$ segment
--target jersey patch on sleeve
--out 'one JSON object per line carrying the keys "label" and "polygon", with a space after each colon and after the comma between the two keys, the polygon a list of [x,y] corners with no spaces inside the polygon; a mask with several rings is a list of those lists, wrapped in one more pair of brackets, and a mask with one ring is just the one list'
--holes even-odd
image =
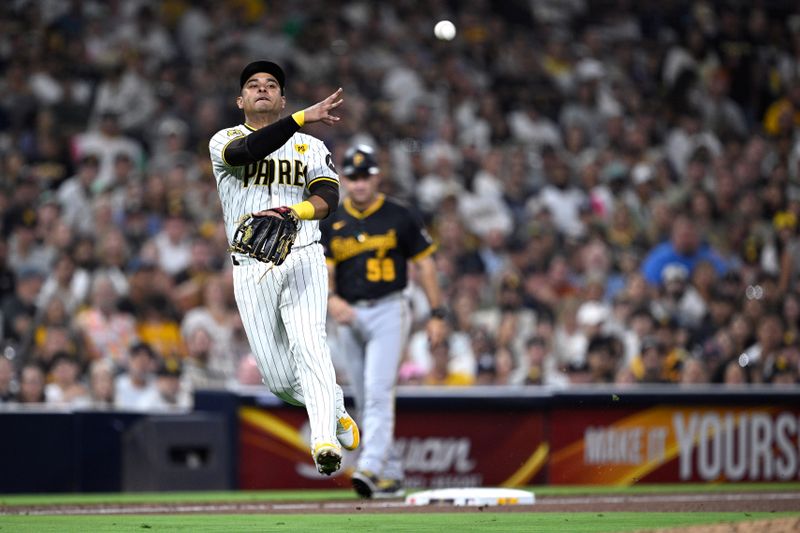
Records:
{"label": "jersey patch on sleeve", "polygon": [[335,173],[338,173],[333,162],[332,156],[329,152],[326,156],[326,164],[331,171]]}
{"label": "jersey patch on sleeve", "polygon": [[295,145],[295,149],[298,153],[303,154],[308,150],[308,144],[303,143],[305,144],[297,144]]}
{"label": "jersey patch on sleeve", "polygon": [[235,129],[230,129],[226,131],[226,134],[228,138],[230,138],[241,137],[245,135],[239,130],[234,128]]}

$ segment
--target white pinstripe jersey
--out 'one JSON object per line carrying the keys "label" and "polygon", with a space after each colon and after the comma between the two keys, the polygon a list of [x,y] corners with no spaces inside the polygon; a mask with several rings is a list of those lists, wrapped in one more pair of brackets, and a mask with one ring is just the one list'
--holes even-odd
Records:
{"label": "white pinstripe jersey", "polygon": [[[309,185],[320,180],[328,180],[338,185],[338,174],[333,164],[330,152],[322,141],[312,136],[297,132],[281,147],[262,160],[245,166],[235,167],[228,165],[222,154],[224,149],[231,141],[250,134],[254,130],[245,124],[221,130],[210,139],[209,149],[224,217],[225,229],[230,244],[241,216],[249,213],[280,206],[290,206],[306,199],[309,195]],[[319,220],[303,220],[294,247],[301,247],[320,240]]]}

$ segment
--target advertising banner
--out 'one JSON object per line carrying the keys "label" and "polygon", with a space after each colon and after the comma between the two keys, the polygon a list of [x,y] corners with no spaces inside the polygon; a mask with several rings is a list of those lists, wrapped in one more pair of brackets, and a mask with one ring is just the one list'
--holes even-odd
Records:
{"label": "advertising banner", "polygon": [[[544,468],[549,449],[544,442],[544,415],[542,411],[448,410],[446,402],[439,401],[432,409],[398,411],[396,426],[396,445],[406,467],[406,487],[431,488],[478,486],[523,486],[544,482]],[[350,487],[349,477],[355,466],[357,452],[346,452],[343,467],[339,473],[329,478],[318,474],[312,462],[308,440],[307,414],[303,409],[287,407],[247,407],[239,407],[239,484],[242,489]]]}
{"label": "advertising banner", "polygon": [[800,479],[800,445],[797,437],[800,426],[800,408],[784,406],[659,406],[636,409],[553,408],[550,420],[550,442],[552,453],[549,459],[548,480],[550,484],[579,484],[630,485],[637,483],[672,482],[788,481]]}

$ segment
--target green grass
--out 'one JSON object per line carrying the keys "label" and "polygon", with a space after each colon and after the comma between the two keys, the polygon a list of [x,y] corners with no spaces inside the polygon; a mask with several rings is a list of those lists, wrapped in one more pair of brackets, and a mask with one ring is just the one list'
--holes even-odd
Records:
{"label": "green grass", "polygon": [[[0,505],[12,506],[17,505],[39,505],[62,504],[193,502],[223,501],[228,502],[250,502],[287,500],[302,501],[320,501],[350,499],[356,499],[355,493],[348,489],[335,490],[238,491],[224,492],[201,491],[185,492],[123,493],[41,494],[28,494],[0,495]],[[543,496],[571,496],[605,494],[648,494],[708,492],[767,491],[800,491],[800,482],[785,483],[668,484],[646,484],[627,487],[599,486],[533,486],[525,488]]]}
{"label": "green grass", "polygon": [[65,517],[43,516],[0,516],[0,532],[62,533],[69,532],[219,532],[245,532],[249,531],[351,533],[363,531],[376,532],[427,532],[456,531],[460,533],[483,532],[497,532],[520,533],[530,531],[583,533],[621,532],[656,527],[678,527],[691,525],[792,516],[790,513],[574,513],[461,512],[457,513],[413,514],[374,514],[352,515],[341,514],[287,515],[193,515],[177,516],[163,515],[141,516],[75,516]]}
{"label": "green grass", "polygon": [[[350,499],[356,499],[355,493],[348,489],[339,490],[305,490],[206,492],[201,491],[187,492],[122,493],[40,494],[0,495],[0,505],[12,506],[17,505],[30,505],[116,503],[205,502],[215,501],[236,502],[278,501],[283,500],[306,501],[320,501]],[[627,487],[599,486],[538,486],[526,487],[537,495],[548,496],[571,496],[605,494],[648,494],[708,492],[767,491],[800,491],[800,482],[786,483],[667,484],[646,484]]]}
{"label": "green grass", "polygon": [[0,505],[12,506],[17,505],[85,504],[106,503],[106,504],[119,503],[125,504],[132,503],[195,502],[250,502],[287,500],[302,501],[357,499],[353,490],[303,490],[206,492],[202,491],[180,492],[103,493],[65,494],[44,494],[0,495]]}

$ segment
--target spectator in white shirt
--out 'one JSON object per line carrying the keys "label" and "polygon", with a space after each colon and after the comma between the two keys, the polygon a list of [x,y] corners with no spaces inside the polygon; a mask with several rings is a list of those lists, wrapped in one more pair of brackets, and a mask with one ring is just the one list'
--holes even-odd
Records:
{"label": "spectator in white shirt", "polygon": [[45,386],[45,399],[48,404],[78,406],[88,406],[90,402],[89,392],[85,386],[79,382],[80,368],[78,360],[73,356],[65,352],[60,352],[54,356],[51,366],[51,373],[52,381]]}
{"label": "spectator in white shirt", "polygon": [[118,112],[111,110],[104,110],[100,115],[98,129],[84,132],[78,135],[75,140],[75,145],[79,158],[88,153],[97,154],[100,164],[98,177],[95,185],[98,190],[103,190],[114,182],[114,165],[117,156],[122,153],[126,153],[135,164],[139,164],[143,158],[143,149],[139,142],[122,134],[120,129]]}
{"label": "spectator in white shirt", "polygon": [[189,235],[189,230],[186,219],[188,215],[181,207],[170,211],[164,220],[163,229],[151,240],[157,250],[157,259],[159,267],[169,275],[174,276],[187,268],[190,264],[192,254],[191,250],[192,241]]}
{"label": "spectator in white shirt", "polygon": [[82,233],[91,233],[94,222],[91,216],[92,197],[96,191],[95,184],[99,174],[99,160],[96,155],[89,153],[82,156],[79,161],[77,173],[63,182],[55,195],[61,208],[61,219],[75,231]]}
{"label": "spectator in white shirt", "polygon": [[159,393],[156,383],[154,371],[157,355],[148,343],[137,343],[129,349],[128,367],[127,371],[117,377],[115,384],[115,393],[114,406],[119,409],[142,410],[150,409],[159,404]]}

